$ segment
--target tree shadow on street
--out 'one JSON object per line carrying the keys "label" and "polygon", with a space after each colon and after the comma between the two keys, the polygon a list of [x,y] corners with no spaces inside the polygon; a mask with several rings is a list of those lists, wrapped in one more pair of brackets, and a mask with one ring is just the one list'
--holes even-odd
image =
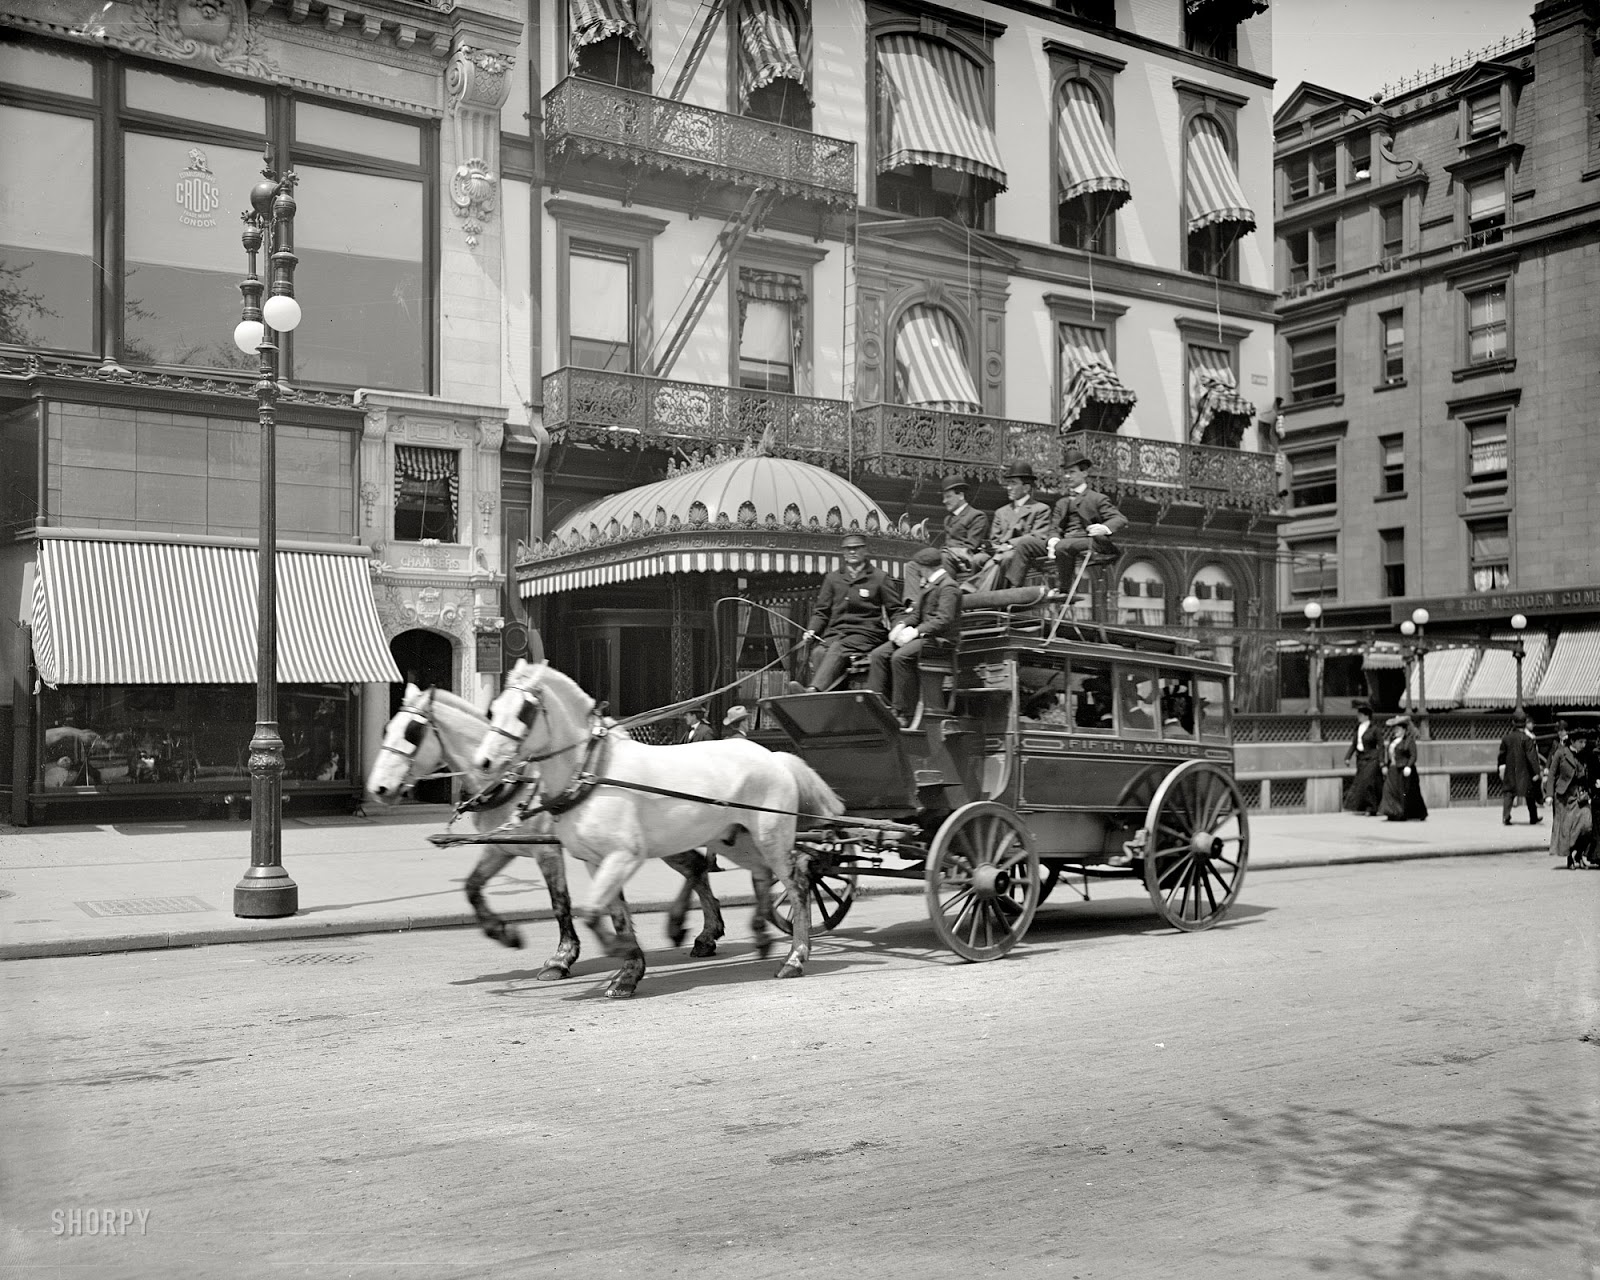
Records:
{"label": "tree shadow on street", "polygon": [[1503,1116],[1447,1124],[1415,1123],[1381,1119],[1347,1110],[1295,1104],[1266,1119],[1243,1117],[1223,1106],[1215,1109],[1227,1120],[1225,1140],[1196,1143],[1200,1150],[1249,1162],[1263,1183],[1335,1199],[1353,1222],[1404,1216],[1404,1226],[1394,1238],[1378,1240],[1352,1230],[1342,1256],[1309,1256],[1309,1266],[1330,1276],[1391,1280],[1494,1280],[1520,1273],[1531,1257],[1545,1260],[1539,1275],[1580,1274],[1586,1249],[1594,1250],[1600,1165],[1600,1138],[1592,1114],[1560,1110],[1529,1090],[1512,1090]]}

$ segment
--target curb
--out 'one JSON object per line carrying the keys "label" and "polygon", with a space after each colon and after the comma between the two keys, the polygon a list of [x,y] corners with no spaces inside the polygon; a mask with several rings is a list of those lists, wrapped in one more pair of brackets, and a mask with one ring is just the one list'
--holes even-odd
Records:
{"label": "curb", "polygon": [[[151,950],[178,949],[217,945],[300,940],[453,928],[477,928],[477,921],[469,911],[461,910],[414,915],[393,915],[359,920],[320,922],[309,920],[269,921],[254,925],[234,925],[182,933],[152,933],[0,944],[0,962]],[[1298,859],[1266,858],[1250,863],[1249,872],[1259,872],[1462,857],[1491,856],[1547,850],[1547,840],[1515,847],[1454,851],[1429,849],[1394,852],[1376,852]],[[554,919],[554,912],[548,907],[498,912],[507,923],[543,922]],[[921,882],[911,885],[861,886],[857,897],[921,894]],[[665,899],[628,904],[633,915],[665,913],[673,903]],[[753,906],[754,894],[742,893],[719,898],[724,908]]]}

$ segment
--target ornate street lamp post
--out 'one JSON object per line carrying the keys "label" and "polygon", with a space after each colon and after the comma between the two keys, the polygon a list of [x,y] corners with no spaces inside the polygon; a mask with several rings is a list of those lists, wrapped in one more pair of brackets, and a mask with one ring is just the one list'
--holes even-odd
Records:
{"label": "ornate street lamp post", "polygon": [[1517,634],[1513,654],[1516,666],[1516,695],[1515,710],[1523,712],[1523,666],[1525,655],[1525,648],[1521,633],[1527,626],[1527,617],[1519,613],[1512,616],[1510,620],[1511,627]]}
{"label": "ornate street lamp post", "polygon": [[1308,677],[1311,716],[1319,719],[1322,712],[1322,651],[1318,626],[1324,610],[1319,601],[1311,600],[1304,605],[1303,612],[1307,622],[1310,651]]}
{"label": "ornate street lamp post", "polygon": [[[301,310],[293,295],[293,276],[297,258],[293,251],[294,187],[298,178],[291,170],[279,175],[269,158],[263,181],[252,187],[242,240],[248,259],[248,277],[240,284],[244,313],[233,339],[242,352],[259,354],[259,374],[255,384],[260,432],[258,551],[257,703],[255,729],[250,743],[251,805],[251,864],[234,889],[234,914],[246,918],[278,918],[296,914],[299,889],[281,864],[281,804],[284,755],[277,722],[276,587],[275,403],[280,393],[278,333],[292,331],[300,322]],[[264,247],[270,264],[270,294],[263,303],[264,283],[257,271],[257,252]]]}
{"label": "ornate street lamp post", "polygon": [[1428,737],[1425,682],[1425,650],[1424,629],[1430,618],[1427,608],[1419,607],[1413,611],[1410,619],[1401,623],[1400,628],[1403,635],[1415,638],[1410,648],[1415,671],[1415,692],[1409,677],[1407,682],[1408,710],[1417,724],[1418,736],[1424,738]]}

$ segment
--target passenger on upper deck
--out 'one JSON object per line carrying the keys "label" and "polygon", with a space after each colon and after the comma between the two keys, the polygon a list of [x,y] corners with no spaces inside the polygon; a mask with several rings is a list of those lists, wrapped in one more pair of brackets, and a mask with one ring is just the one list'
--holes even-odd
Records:
{"label": "passenger on upper deck", "polygon": [[858,533],[846,534],[841,543],[842,569],[826,574],[807,627],[806,637],[819,642],[812,655],[812,674],[806,692],[830,689],[854,656],[867,654],[888,639],[888,619],[901,609],[902,598],[899,586],[889,574],[874,565],[865,555],[866,538]]}
{"label": "passenger on upper deck", "polygon": [[990,516],[970,505],[968,498],[968,482],[960,475],[945,479],[943,486],[943,502],[948,514],[944,522],[943,566],[952,579],[962,580],[980,571],[990,561]]}
{"label": "passenger on upper deck", "polygon": [[1058,534],[1049,539],[1048,549],[1057,566],[1058,587],[1064,594],[1072,589],[1077,570],[1077,556],[1097,554],[1112,557],[1120,553],[1111,536],[1127,526],[1127,519],[1104,494],[1089,487],[1087,478],[1092,461],[1077,449],[1069,449],[1063,461],[1068,486],[1067,493],[1056,503],[1053,514]]}
{"label": "passenger on upper deck", "polygon": [[991,530],[992,550],[999,567],[997,586],[1007,588],[1023,585],[1030,563],[1047,555],[1048,539],[1055,530],[1051,508],[1034,496],[1036,480],[1031,463],[1014,462],[1005,469],[1003,476],[1009,501],[994,513]]}
{"label": "passenger on upper deck", "polygon": [[922,593],[890,629],[890,640],[871,651],[869,687],[890,703],[901,726],[908,727],[917,707],[919,659],[927,640],[938,637],[953,638],[959,624],[959,591],[944,566],[939,549],[925,548],[917,552],[912,563],[925,574]]}

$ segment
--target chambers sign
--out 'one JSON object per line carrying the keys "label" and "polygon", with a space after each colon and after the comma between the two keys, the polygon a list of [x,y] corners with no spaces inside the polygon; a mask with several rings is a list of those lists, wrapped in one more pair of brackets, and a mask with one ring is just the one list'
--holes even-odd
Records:
{"label": "chambers sign", "polygon": [[1391,604],[1391,619],[1397,623],[1409,619],[1414,609],[1421,607],[1429,611],[1430,621],[1507,619],[1515,613],[1536,614],[1600,612],[1600,587],[1579,587],[1544,591],[1504,591]]}

